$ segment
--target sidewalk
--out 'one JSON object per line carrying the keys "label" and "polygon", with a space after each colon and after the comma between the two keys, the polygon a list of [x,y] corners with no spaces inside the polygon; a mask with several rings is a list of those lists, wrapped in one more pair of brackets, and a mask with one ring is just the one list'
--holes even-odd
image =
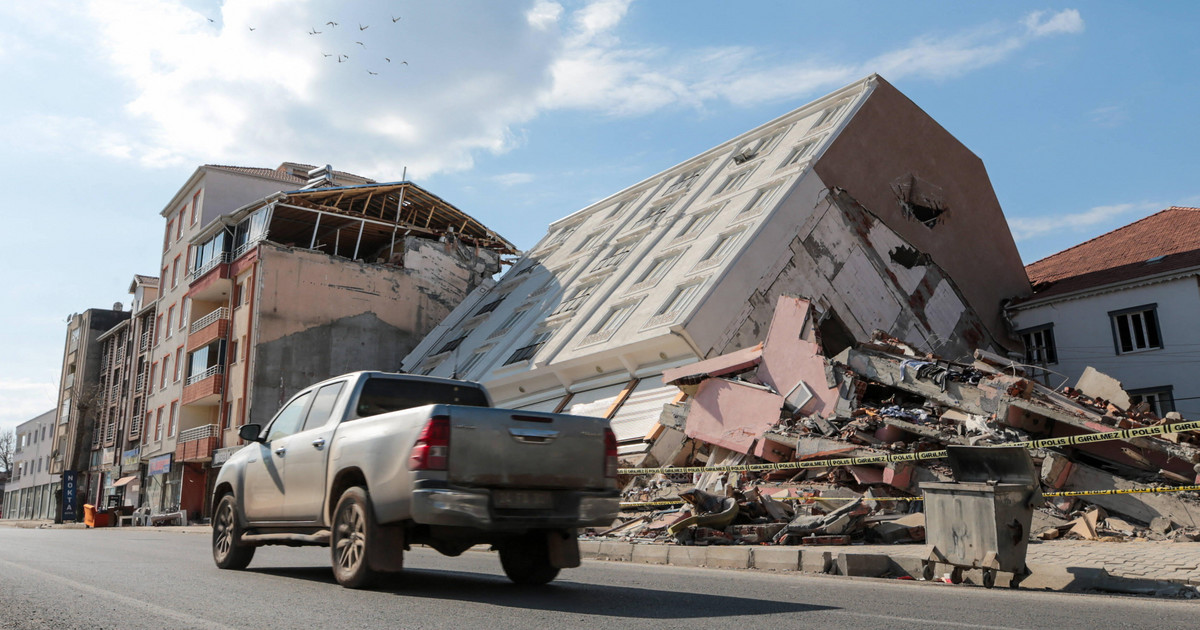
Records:
{"label": "sidewalk", "polygon": [[[1029,544],[1026,563],[1033,573],[1021,583],[1021,588],[1070,592],[1095,591],[1193,598],[1200,595],[1200,543],[1064,541],[1034,541]],[[586,558],[679,566],[809,572],[868,577],[921,578],[923,560],[929,557],[928,545],[768,546],[682,546],[666,544],[642,544],[598,539],[581,541],[581,554]],[[981,571],[964,571],[964,583],[982,584]],[[1001,573],[996,582],[998,587],[1007,587],[1009,575]],[[939,578],[950,571],[949,567],[937,564]]]}

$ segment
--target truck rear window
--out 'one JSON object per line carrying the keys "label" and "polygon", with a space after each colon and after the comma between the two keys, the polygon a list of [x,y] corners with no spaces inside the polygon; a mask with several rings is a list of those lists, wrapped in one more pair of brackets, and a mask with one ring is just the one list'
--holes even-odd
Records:
{"label": "truck rear window", "polygon": [[432,404],[448,404],[485,407],[489,406],[487,398],[483,391],[477,387],[449,383],[425,382],[386,378],[371,378],[364,383],[355,410],[355,417],[360,418],[400,410]]}

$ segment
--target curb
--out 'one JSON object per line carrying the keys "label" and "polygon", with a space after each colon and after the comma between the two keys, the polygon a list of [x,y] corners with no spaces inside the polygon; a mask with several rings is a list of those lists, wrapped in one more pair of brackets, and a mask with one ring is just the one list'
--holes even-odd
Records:
{"label": "curb", "polygon": [[[923,558],[909,554],[893,554],[812,547],[744,546],[689,546],[635,543],[603,540],[580,540],[581,558],[594,560],[719,569],[735,569],[880,578],[893,578],[922,580]],[[1161,580],[1129,578],[1112,575],[1100,568],[1030,563],[1032,574],[1021,583],[1021,589],[1075,593],[1098,592],[1180,598],[1200,597],[1197,587],[1184,580]],[[975,569],[963,571],[963,584],[982,585],[982,571]],[[997,580],[1001,588],[1007,587],[1009,575],[1002,572]]]}

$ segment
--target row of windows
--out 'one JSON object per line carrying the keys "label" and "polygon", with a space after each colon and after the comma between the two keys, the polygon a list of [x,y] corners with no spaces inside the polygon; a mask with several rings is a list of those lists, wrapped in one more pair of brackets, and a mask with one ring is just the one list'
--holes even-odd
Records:
{"label": "row of windows", "polygon": [[[1158,349],[1163,347],[1157,315],[1157,306],[1152,304],[1111,312],[1109,313],[1115,353],[1119,355]],[[1058,356],[1053,331],[1053,323],[1019,331],[1025,346],[1025,363],[1032,365],[1058,364]]]}
{"label": "row of windows", "polygon": [[[168,220],[164,236],[164,251],[167,251],[173,242],[177,242],[183,237],[183,229],[186,218],[188,225],[195,225],[199,218],[198,208],[200,201],[201,191],[197,191],[192,198],[190,204],[186,204]],[[165,281],[166,275],[163,276]]]}

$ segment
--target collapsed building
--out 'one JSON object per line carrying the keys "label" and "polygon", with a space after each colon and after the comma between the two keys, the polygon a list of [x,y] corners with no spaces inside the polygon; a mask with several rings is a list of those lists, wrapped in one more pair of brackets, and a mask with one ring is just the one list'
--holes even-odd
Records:
{"label": "collapsed building", "polygon": [[1004,353],[1020,344],[1007,334],[1000,307],[1005,298],[1028,294],[1029,286],[1017,251],[981,160],[882,77],[872,75],[760,126],[553,223],[545,237],[496,283],[484,283],[403,360],[405,371],[484,382],[499,406],[610,417],[625,465],[655,464],[661,410],[682,395],[665,377],[668,370],[758,343],[771,320],[780,294],[812,295],[813,324],[827,348],[844,349],[880,330],[922,349],[952,357],[967,357],[978,347]]}
{"label": "collapsed building", "polygon": [[823,346],[814,308],[806,299],[781,297],[763,343],[666,372],[663,381],[676,385],[686,400],[666,408],[651,452],[662,466],[624,469],[628,507],[635,511],[602,535],[709,544],[762,543],[845,543],[855,540],[891,542],[924,540],[923,515],[917,513],[921,481],[949,480],[947,467],[941,463],[947,445],[1022,445],[1030,449],[1049,505],[1038,514],[1032,533],[1046,537],[1173,536],[1178,540],[1200,540],[1200,422],[1186,422],[1174,411],[1160,418],[1147,402],[1132,403],[1117,381],[1091,369],[1073,386],[1057,391],[1039,384],[1014,361],[979,349],[970,363],[940,358],[879,331],[869,341],[832,354]]}

